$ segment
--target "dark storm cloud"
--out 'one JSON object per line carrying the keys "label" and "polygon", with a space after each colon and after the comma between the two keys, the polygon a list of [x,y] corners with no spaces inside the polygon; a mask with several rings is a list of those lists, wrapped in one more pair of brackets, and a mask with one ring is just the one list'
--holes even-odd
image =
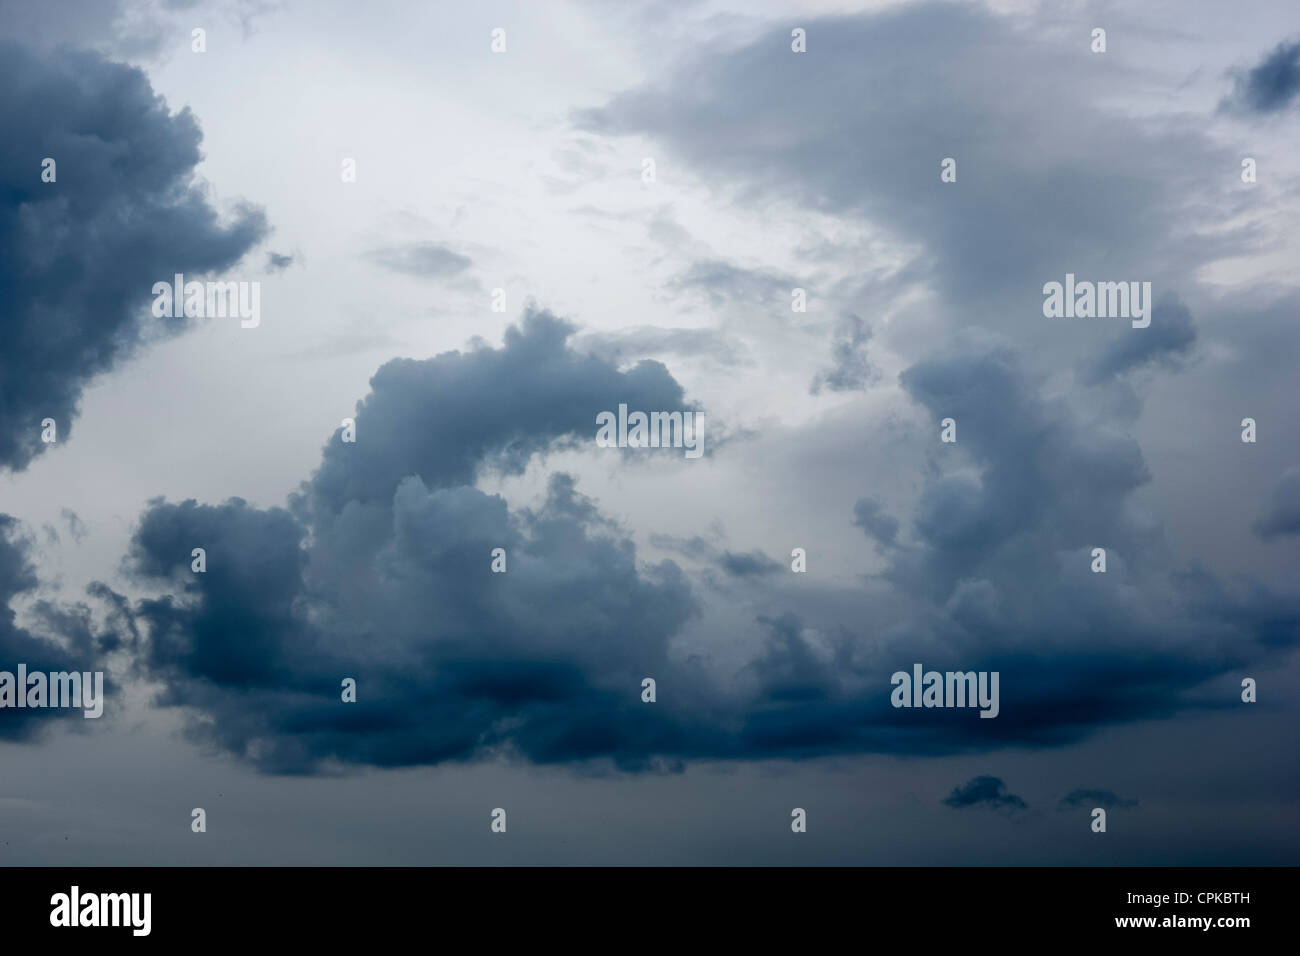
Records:
{"label": "dark storm cloud", "polygon": [[[503,499],[472,488],[473,477],[487,467],[515,470],[557,440],[594,440],[596,413],[624,401],[638,408],[680,407],[681,390],[660,364],[646,362],[626,372],[566,349],[570,327],[541,312],[507,333],[505,347],[391,362],[377,373],[357,415],[357,443],[328,442],[321,468],[287,509],[257,509],[236,498],[221,505],[152,502],[134,538],[133,570],[168,592],[134,609],[152,635],[139,660],[146,674],[165,683],[164,703],[191,706],[204,718],[193,731],[271,771],[306,772],[331,762],[388,766],[462,760],[505,750],[542,763],[602,756],[628,767],[647,767],[658,754],[679,755],[716,748],[703,713],[711,706],[691,675],[669,660],[666,642],[696,610],[690,588],[674,563],[640,566],[633,547],[562,474],[552,476],[546,500],[539,507],[511,510]],[[677,703],[668,708],[641,703],[641,680],[657,678]],[[206,548],[207,573],[189,571],[191,548]],[[340,703],[340,681],[357,679],[357,703]],[[507,573],[489,572],[494,547],[507,551]]]}
{"label": "dark storm cloud", "polygon": [[1261,536],[1267,538],[1278,536],[1300,534],[1300,467],[1294,467],[1285,472],[1273,490],[1267,510],[1254,525],[1255,531]]}
{"label": "dark storm cloud", "polygon": [[529,314],[522,326],[507,329],[504,348],[445,353],[429,360],[395,359],[382,366],[371,380],[371,393],[357,405],[357,447],[334,440],[325,447],[323,463],[312,482],[311,502],[339,511],[350,502],[390,501],[399,481],[416,474],[437,485],[469,484],[486,464],[510,473],[521,473],[529,458],[559,440],[594,440],[597,414],[627,402],[630,409],[684,409],[683,391],[660,362],[642,361],[623,373],[610,363],[565,348],[574,327],[543,312]]}
{"label": "dark storm cloud", "polygon": [[1300,41],[1280,43],[1254,67],[1235,76],[1233,93],[1223,103],[1224,109],[1261,114],[1277,113],[1289,106],[1300,92]]}
{"label": "dark storm cloud", "polygon": [[1059,805],[1059,809],[1073,809],[1083,807],[1093,808],[1102,807],[1107,809],[1118,808],[1137,808],[1139,801],[1135,799],[1123,798],[1111,791],[1102,789],[1075,789],[1061,799]]}
{"label": "dark storm cloud", "polygon": [[[239,260],[267,231],[262,213],[243,207],[231,224],[221,226],[202,186],[192,180],[202,138],[197,121],[187,109],[171,115],[142,72],[86,52],[63,51],[37,56],[14,44],[0,41],[0,125],[5,131],[6,148],[0,156],[0,330],[6,345],[0,352],[0,467],[21,469],[49,446],[40,440],[42,418],[55,418],[60,442],[69,435],[83,389],[92,378],[118,365],[147,339],[186,327],[185,319],[151,320],[152,284],[183,274],[221,273]],[[56,160],[56,182],[42,182],[42,160]]]}
{"label": "dark storm cloud", "polygon": [[426,278],[444,278],[458,275],[466,271],[473,264],[469,258],[454,252],[434,242],[425,241],[385,247],[369,252],[369,258],[386,269],[403,274]]}
{"label": "dark storm cloud", "polygon": [[[1016,346],[989,334],[940,337],[951,348],[911,364],[900,383],[928,420],[915,440],[935,449],[909,515],[864,496],[852,517],[885,551],[886,569],[856,589],[824,587],[800,604],[755,562],[730,562],[735,591],[766,588],[766,605],[739,624],[762,641],[761,653],[724,680],[669,653],[697,601],[676,563],[642,567],[629,540],[560,474],[539,508],[513,508],[472,485],[488,469],[519,473],[535,455],[591,436],[596,411],[618,407],[682,408],[682,390],[661,364],[644,362],[623,373],[612,355],[580,355],[567,345],[573,329],[543,314],[508,332],[504,347],[385,364],[358,408],[356,445],[330,440],[319,469],[285,511],[157,502],[145,516],[136,542],[138,571],[171,591],[136,608],[153,636],[144,666],[168,687],[168,701],[197,708],[196,732],[267,769],[308,772],[335,763],[397,765],[472,758],[503,750],[543,763],[609,756],[622,767],[674,766],[684,758],[798,758],[864,752],[926,754],[1072,743],[1105,725],[1173,715],[1207,700],[1191,694],[1224,674],[1296,644],[1298,604],[1251,583],[1231,587],[1173,558],[1156,522],[1136,501],[1150,474],[1137,442],[1103,417],[1076,414],[1024,361],[1027,339],[1065,341],[1065,331],[1041,320],[1041,283],[1065,274],[1128,277],[1148,248],[1185,269],[1204,254],[1187,235],[1180,205],[1212,154],[1197,134],[1097,112],[1051,49],[968,7],[928,6],[819,24],[819,55],[790,56],[784,29],[747,48],[710,52],[653,92],[633,91],[583,119],[592,130],[654,133],[747,199],[764,193],[879,222],[922,246],[953,323],[1014,325]],[[1001,714],[985,720],[972,710],[892,708],[890,674],[919,660],[928,669],[1000,672]],[[1099,383],[1188,353],[1195,333],[1188,314],[1173,305],[1149,340],[1084,349],[1081,366]],[[785,308],[792,279],[709,260],[676,278],[675,289],[703,293],[712,303]],[[865,329],[851,326],[832,355],[837,384],[863,381]],[[189,549],[206,535],[224,561],[249,560],[223,579],[188,574]],[[960,156],[961,184],[940,193],[938,158]],[[727,570],[727,554],[700,538],[682,546]],[[938,445],[937,421],[957,418],[958,445]],[[339,680],[358,678],[359,703],[339,704]],[[1061,344],[1048,370],[1070,367],[1081,351]],[[1089,573],[1091,547],[1108,549],[1108,574]],[[658,680],[658,703],[639,702],[642,676]],[[507,574],[487,571],[493,547],[508,550]],[[851,112],[825,89],[861,92]]]}
{"label": "dark storm cloud", "polygon": [[[486,469],[518,470],[549,447],[592,435],[595,411],[622,399],[643,408],[678,406],[681,390],[657,362],[622,371],[565,347],[572,328],[541,312],[508,332],[504,347],[391,362],[377,373],[357,415],[357,443],[328,442],[321,467],[286,509],[256,509],[237,499],[221,505],[152,503],[135,538],[135,569],[168,592],[135,608],[152,635],[141,666],[168,687],[164,702],[197,707],[196,732],[270,770],[308,772],[333,763],[396,765],[469,759],[504,750],[541,763],[610,757],[621,767],[675,766],[682,759],[792,757],[861,752],[939,754],[1016,744],[1051,747],[1080,739],[1100,726],[1173,714],[1195,706],[1190,690],[1296,643],[1300,608],[1258,585],[1233,593],[1204,571],[1177,566],[1155,527],[1130,500],[1148,474],[1137,444],[1043,396],[1010,347],[975,335],[905,373],[902,384],[933,416],[957,419],[959,444],[942,448],[956,462],[929,471],[908,530],[871,498],[859,503],[856,523],[892,548],[870,598],[857,591],[820,597],[859,610],[830,625],[790,610],[756,616],[764,648],[729,681],[667,652],[695,608],[693,590],[673,562],[643,568],[630,541],[563,475],[555,475],[541,507],[515,509],[471,484]],[[932,669],[999,671],[1002,712],[988,720],[969,710],[892,708],[890,674],[916,661]],[[686,546],[740,579],[766,576],[777,564],[764,555],[723,552],[701,539]],[[1090,547],[1108,548],[1108,574],[1090,573]],[[342,678],[358,679],[358,704],[337,701]],[[207,574],[189,573],[190,548],[207,548]],[[658,704],[640,703],[640,680],[658,680]],[[487,570],[497,546],[509,555],[505,575]],[[863,633],[872,617],[890,622]]]}
{"label": "dark storm cloud", "polygon": [[[1229,706],[1236,694],[1229,689],[1217,704],[1198,689],[1247,665],[1276,660],[1300,641],[1300,601],[1245,578],[1230,585],[1173,555],[1156,522],[1133,499],[1150,478],[1137,442],[1107,425],[1078,417],[1063,400],[1048,398],[1010,345],[982,335],[958,336],[950,351],[915,365],[902,375],[903,386],[929,412],[923,439],[937,449],[906,524],[871,497],[855,507],[855,522],[882,545],[889,563],[857,600],[820,593],[802,609],[797,594],[782,595],[796,610],[764,618],[771,637],[766,654],[752,668],[758,682],[744,703],[743,738],[746,752],[818,754],[860,750],[936,754],[1008,744],[1055,746],[1081,739],[1102,726],[1168,716],[1202,707]],[[910,672],[913,662],[938,671],[997,671],[1000,676],[1000,714],[984,720],[960,709],[891,709],[886,700],[892,671]],[[957,444],[940,445],[937,422],[947,416],[957,420]],[[1107,573],[1090,572],[1093,547],[1107,549]]]}
{"label": "dark storm cloud", "polygon": [[986,775],[974,777],[965,784],[955,788],[943,802],[947,806],[958,809],[978,806],[982,806],[997,810],[1010,812],[1026,810],[1029,806],[1022,798],[1009,792],[1005,784],[1000,778]]}
{"label": "dark storm cloud", "polygon": [[[18,663],[26,664],[28,672],[85,672],[103,669],[102,652],[112,649],[113,632],[103,635],[92,624],[90,608],[82,604],[58,604],[42,599],[35,600],[30,609],[36,631],[19,626],[13,606],[15,599],[36,594],[38,585],[27,542],[20,536],[18,523],[12,516],[0,514],[0,669],[15,674]],[[83,710],[75,708],[49,708],[31,709],[6,707],[0,714],[0,740],[31,740],[52,721],[75,717],[74,726],[83,729],[86,722]],[[105,678],[105,696],[111,689],[110,682]]]}
{"label": "dark storm cloud", "polygon": [[[985,732],[1046,739],[1070,737],[1099,724],[1176,712],[1191,688],[1300,640],[1300,604],[1253,583],[1235,592],[1203,570],[1178,562],[1153,519],[1135,504],[1132,494],[1150,479],[1137,442],[1105,425],[1080,420],[1063,402],[1047,399],[1006,344],[971,339],[957,342],[952,353],[919,364],[902,375],[903,386],[937,419],[956,419],[958,443],[945,450],[961,457],[930,476],[918,499],[910,543],[895,550],[884,578],[918,600],[917,655],[939,652],[970,667],[1001,671],[1002,713]],[[1093,547],[1106,548],[1108,563],[1105,575],[1089,571]],[[937,651],[924,648],[926,631]]]}

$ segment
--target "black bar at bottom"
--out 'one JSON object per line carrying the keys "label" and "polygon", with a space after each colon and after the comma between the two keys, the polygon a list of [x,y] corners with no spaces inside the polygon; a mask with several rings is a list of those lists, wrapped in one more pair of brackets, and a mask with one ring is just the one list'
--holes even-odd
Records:
{"label": "black bar at bottom", "polygon": [[866,941],[904,935],[922,946],[940,940],[982,942],[1131,936],[1135,942],[1206,940],[1218,945],[1276,937],[1288,928],[1287,908],[1296,884],[1296,868],[1024,868],[151,868],[33,868],[0,870],[0,904],[5,942],[29,937],[134,944],[276,940],[332,945],[397,940],[428,929],[429,941],[462,948],[467,943],[579,944],[604,950],[642,942],[675,948],[709,937],[734,945],[750,939],[764,946],[827,943],[838,937]]}

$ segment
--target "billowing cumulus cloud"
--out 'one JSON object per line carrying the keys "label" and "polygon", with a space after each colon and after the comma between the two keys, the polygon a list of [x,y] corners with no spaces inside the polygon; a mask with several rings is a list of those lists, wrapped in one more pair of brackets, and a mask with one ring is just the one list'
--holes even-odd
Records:
{"label": "billowing cumulus cloud", "polygon": [[[194,730],[271,771],[307,771],[333,762],[396,765],[441,762],[509,751],[542,763],[606,756],[625,766],[640,767],[657,754],[677,755],[718,747],[703,733],[708,695],[691,688],[696,678],[669,657],[669,640],[696,609],[690,588],[675,564],[641,565],[630,542],[561,474],[554,475],[539,507],[515,509],[471,484],[484,469],[514,471],[555,443],[594,437],[596,413],[624,402],[639,408],[681,408],[681,389],[661,365],[646,361],[625,372],[566,349],[570,326],[537,312],[509,331],[503,348],[446,353],[425,361],[396,360],[379,369],[356,415],[357,443],[328,442],[321,467],[286,509],[257,509],[236,498],[220,505],[154,502],[142,518],[134,543],[134,571],[167,592],[136,607],[151,636],[140,666],[166,685],[165,704],[187,705],[207,719]],[[641,681],[654,676],[681,702],[668,709],[642,704]],[[340,683],[349,676],[357,681],[357,703],[340,703]],[[189,571],[191,548],[206,548],[207,573]],[[505,551],[506,573],[488,570],[496,547]]]}
{"label": "billowing cumulus cloud", "polygon": [[[801,757],[867,751],[941,753],[1020,743],[1057,746],[1109,723],[1166,715],[1191,706],[1191,689],[1297,640],[1297,608],[1262,590],[1235,597],[1205,573],[1175,566],[1156,527],[1129,500],[1148,476],[1133,440],[1075,419],[1066,406],[1044,399],[1006,345],[980,340],[906,371],[902,383],[919,403],[959,420],[961,468],[937,468],[923,487],[908,528],[869,498],[858,502],[856,521],[890,548],[879,588],[831,598],[864,611],[828,627],[810,607],[757,616],[761,648],[737,673],[719,675],[674,646],[698,600],[677,564],[642,565],[632,544],[564,474],[554,474],[542,505],[518,508],[473,486],[486,471],[519,472],[532,456],[591,435],[596,412],[623,400],[636,407],[678,407],[682,392],[662,365],[646,361],[625,372],[568,348],[571,326],[538,312],[508,332],[504,346],[387,363],[358,407],[356,443],[330,440],[319,469],[283,509],[257,509],[237,499],[218,505],[154,502],[142,519],[134,545],[134,570],[163,593],[136,606],[151,636],[140,665],[168,688],[163,702],[196,708],[197,732],[270,770],[307,772],[335,763],[393,765],[463,760],[506,751],[540,763],[608,758],[627,769],[674,765],[687,758]],[[1002,711],[993,721],[952,709],[899,710],[889,705],[890,674],[918,660],[933,668],[1000,671]],[[769,579],[781,566],[761,552],[736,553],[697,543],[733,580]],[[1089,547],[1101,543],[1110,552],[1107,575],[1089,573]],[[651,709],[638,696],[643,677],[655,678],[662,702]],[[339,703],[340,681],[357,679],[358,703]],[[207,573],[189,572],[192,547],[206,548]],[[507,573],[488,571],[494,548],[505,549]],[[871,617],[893,619],[877,633],[860,630]]]}
{"label": "billowing cumulus cloud", "polygon": [[[5,131],[6,148],[0,160],[0,330],[6,345],[0,352],[0,466],[20,470],[50,445],[41,441],[41,420],[54,418],[60,442],[70,433],[82,391],[90,380],[116,366],[147,339],[184,328],[185,319],[153,320],[149,310],[154,282],[171,280],[174,274],[220,273],[236,263],[267,231],[263,215],[242,207],[231,222],[222,222],[193,173],[201,158],[199,123],[187,109],[173,115],[142,72],[88,52],[32,53],[17,45],[0,40],[0,125]],[[45,158],[55,160],[53,183],[41,179]]]}

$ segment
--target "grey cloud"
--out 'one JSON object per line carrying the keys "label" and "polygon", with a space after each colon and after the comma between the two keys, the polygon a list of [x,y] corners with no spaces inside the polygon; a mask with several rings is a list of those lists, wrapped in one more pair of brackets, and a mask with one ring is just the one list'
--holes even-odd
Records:
{"label": "grey cloud", "polygon": [[1280,112],[1294,102],[1300,90],[1300,41],[1280,43],[1254,67],[1235,76],[1233,92],[1222,104],[1223,109],[1248,113],[1269,114]]}
{"label": "grey cloud", "polygon": [[1137,330],[1126,324],[1118,328],[1116,338],[1091,360],[1083,375],[1084,381],[1092,385],[1101,384],[1136,368],[1154,365],[1174,367],[1191,352],[1198,336],[1189,311],[1176,297],[1162,300],[1152,308],[1150,327]]}
{"label": "grey cloud", "polygon": [[772,309],[789,308],[792,290],[801,284],[791,278],[762,270],[745,268],[722,260],[712,259],[697,261],[670,281],[669,287],[678,291],[689,291],[703,293],[715,308],[728,303],[750,305]]}
{"label": "grey cloud", "polygon": [[[1128,500],[1148,477],[1137,445],[1045,398],[1007,345],[974,337],[907,371],[902,384],[938,420],[940,408],[959,422],[959,474],[935,467],[920,490],[910,544],[895,544],[870,598],[831,590],[818,597],[848,612],[837,624],[791,610],[758,613],[765,646],[729,683],[667,652],[696,607],[696,598],[676,563],[641,567],[631,544],[564,475],[555,475],[544,506],[515,509],[471,485],[484,468],[518,469],[552,444],[590,433],[595,412],[615,396],[649,404],[681,393],[662,366],[649,362],[624,373],[564,347],[571,328],[539,313],[508,334],[504,347],[389,363],[377,374],[357,416],[358,443],[329,442],[320,468],[286,510],[155,502],[142,520],[134,560],[139,573],[172,589],[135,610],[152,635],[145,671],[212,720],[197,731],[268,770],[311,772],[331,762],[400,765],[514,753],[540,763],[608,758],[624,769],[671,767],[690,758],[806,757],[863,751],[938,754],[1019,745],[1059,747],[1103,727],[1208,705],[1189,694],[1215,678],[1293,647],[1300,638],[1300,607],[1256,584],[1232,592],[1202,569],[1178,567],[1158,533]],[[968,711],[896,709],[889,704],[889,674],[919,659],[927,668],[999,671],[1002,713],[993,721]],[[720,551],[702,539],[681,547],[744,578],[772,566],[766,556]],[[893,517],[869,502],[857,508],[859,524],[883,541],[897,541]],[[647,714],[635,694],[642,676],[654,676],[674,707]],[[348,675],[366,689],[366,707],[336,704],[338,681]],[[1110,550],[1108,575],[1090,574],[1087,548],[1100,542]],[[208,575],[188,574],[189,547],[208,541]],[[499,546],[510,556],[506,575],[488,573],[488,555]],[[242,702],[247,688],[257,687],[264,707],[251,712]],[[868,638],[857,630],[875,617],[887,622]]]}
{"label": "grey cloud", "polygon": [[900,523],[892,516],[884,512],[882,504],[877,500],[870,498],[864,498],[857,501],[854,507],[854,524],[862,529],[873,539],[885,548],[895,544]]}
{"label": "grey cloud", "polygon": [[783,566],[758,549],[748,553],[734,553],[726,550],[721,557],[720,563],[724,571],[733,576],[740,577],[761,576],[770,574],[782,570]]}
{"label": "grey cloud", "polygon": [[[334,763],[390,766],[472,759],[505,752],[543,763],[604,757],[632,770],[661,765],[656,754],[679,756],[720,747],[706,730],[711,696],[695,688],[698,679],[668,658],[668,640],[696,610],[690,588],[673,562],[643,567],[632,546],[563,473],[553,476],[543,505],[518,509],[471,486],[482,468],[518,469],[554,442],[594,436],[596,413],[624,401],[643,408],[680,406],[681,389],[658,363],[643,363],[626,372],[565,348],[572,327],[537,312],[508,332],[504,347],[391,362],[378,372],[358,412],[356,445],[330,440],[319,470],[285,509],[258,509],[237,498],[220,505],[153,501],[134,538],[131,567],[140,578],[164,589],[163,596],[138,602],[131,614],[151,635],[138,659],[143,672],[166,686],[161,703],[191,706],[201,715],[192,732],[270,771],[306,773]],[[640,701],[640,681],[654,675],[682,703],[670,709],[649,708]],[[207,549],[207,574],[189,573],[190,547]],[[357,704],[340,703],[340,681],[347,676],[358,680]],[[508,572],[490,574],[491,551],[506,549]],[[255,688],[259,706],[246,705]]]}
{"label": "grey cloud", "polygon": [[743,347],[722,333],[710,329],[668,328],[649,326],[637,326],[608,332],[588,332],[575,337],[574,346],[604,360],[617,364],[632,358],[650,355],[673,355],[691,358],[706,358],[723,366],[734,366],[742,363]]}
{"label": "grey cloud", "polygon": [[403,274],[426,278],[447,278],[463,274],[473,264],[469,258],[454,252],[434,242],[423,241],[385,247],[371,251],[368,255],[371,260],[389,270]]}
{"label": "grey cloud", "polygon": [[832,392],[855,391],[862,390],[879,377],[879,371],[872,366],[866,357],[867,345],[872,335],[870,327],[856,315],[848,315],[836,327],[832,348],[832,365],[816,375],[810,387],[810,392],[815,395],[824,389]]}
{"label": "grey cloud", "polygon": [[[871,497],[857,504],[854,522],[888,547],[886,568],[871,580],[870,599],[823,594],[805,609],[766,617],[782,623],[767,656],[787,662],[785,677],[746,701],[745,740],[750,751],[824,753],[858,749],[929,753],[980,750],[1011,743],[1049,748],[1081,739],[1102,726],[1161,717],[1201,707],[1230,706],[1230,693],[1216,703],[1196,690],[1245,666],[1277,659],[1300,643],[1300,602],[1253,580],[1222,582],[1195,563],[1179,563],[1155,523],[1133,500],[1150,476],[1137,443],[1105,423],[1081,419],[1062,401],[1048,398],[1008,344],[975,334],[957,337],[949,350],[914,366],[901,376],[904,388],[927,410],[927,423],[951,416],[957,420],[958,443],[940,446],[929,423],[923,440],[934,443],[935,453],[915,501],[909,543],[899,542],[895,528],[902,522]],[[891,709],[884,701],[890,673],[916,662],[935,670],[998,671],[1002,706],[996,720],[965,720],[963,711]],[[1107,574],[1090,573],[1090,548],[1107,548]],[[832,617],[823,608],[831,601],[844,606]],[[787,593],[779,598],[797,607],[798,596]],[[759,662],[756,673],[776,673]]]}
{"label": "grey cloud", "polygon": [[[39,583],[31,560],[29,543],[21,537],[18,521],[11,516],[0,513],[0,669],[14,673],[18,664],[25,664],[28,672],[84,672],[104,669],[103,654],[117,646],[116,632],[111,628],[103,634],[95,628],[89,607],[83,604],[63,604],[36,597],[30,605],[37,632],[19,626],[13,606],[18,599],[30,599],[39,593]],[[0,721],[0,741],[33,741],[55,721],[81,730],[95,721],[84,720],[83,710],[72,708],[6,708]],[[106,678],[104,685],[106,695],[115,685]]]}
{"label": "grey cloud", "polygon": [[[863,220],[919,247],[918,265],[908,273],[943,294],[938,320],[957,328],[977,324],[1012,332],[1050,362],[1077,355],[1102,330],[1079,327],[1067,334],[1041,317],[1041,286],[1070,272],[1088,278],[1151,279],[1160,294],[1192,281],[1195,268],[1240,243],[1243,231],[1222,230],[1212,239],[1187,230],[1188,218],[1226,218],[1245,201],[1209,171],[1236,164],[1192,119],[1151,125],[1105,106],[1106,83],[1122,84],[1122,70],[1097,80],[1082,54],[1044,38],[1028,44],[1008,19],[967,4],[919,3],[873,13],[816,20],[805,24],[817,54],[790,55],[788,26],[776,26],[753,41],[690,58],[664,82],[624,91],[597,109],[576,113],[577,125],[608,135],[651,135],[696,171],[724,184],[747,209],[769,202],[801,202],[822,213]],[[789,292],[784,283],[757,284],[732,268],[696,266],[695,283],[719,296],[736,287],[757,298]],[[940,183],[939,164],[947,156],[958,160],[958,182]],[[1121,353],[1097,360],[1103,369],[1135,359]]]}
{"label": "grey cloud", "polygon": [[[321,466],[311,483],[310,500],[340,511],[349,502],[388,501],[402,478],[416,474],[439,485],[471,483],[482,468],[493,467],[508,473],[521,473],[529,458],[557,441],[594,440],[597,414],[626,402],[630,408],[679,409],[685,406],[682,390],[661,363],[646,359],[624,372],[609,363],[568,349],[566,343],[575,327],[542,311],[507,329],[504,348],[444,353],[429,360],[395,359],[382,366],[371,380],[371,393],[357,406],[357,448],[334,439],[325,447]],[[357,456],[356,448],[371,450]]]}
{"label": "grey cloud", "polygon": [[83,541],[87,534],[87,529],[85,524],[80,518],[74,510],[67,508],[62,508],[60,514],[60,516],[67,525],[69,533],[77,543]]}
{"label": "grey cloud", "polygon": [[1009,792],[1005,784],[1000,778],[986,775],[974,777],[965,784],[955,788],[949,796],[943,801],[945,805],[957,809],[980,806],[1007,812],[1028,810],[1028,804],[1020,797]]}
{"label": "grey cloud", "polygon": [[[153,282],[171,281],[174,274],[220,273],[233,265],[268,231],[262,212],[244,206],[228,226],[221,225],[202,185],[193,180],[201,136],[198,123],[188,109],[172,115],[141,72],[87,52],[63,51],[37,56],[13,44],[0,43],[0,117],[8,145],[0,162],[0,329],[7,346],[0,354],[0,465],[20,470],[50,446],[40,440],[41,420],[55,418],[60,442],[70,434],[83,389],[93,378],[115,367],[150,339],[189,327],[189,319],[166,319],[161,327],[148,314]],[[40,180],[44,156],[56,160],[57,181]]]}

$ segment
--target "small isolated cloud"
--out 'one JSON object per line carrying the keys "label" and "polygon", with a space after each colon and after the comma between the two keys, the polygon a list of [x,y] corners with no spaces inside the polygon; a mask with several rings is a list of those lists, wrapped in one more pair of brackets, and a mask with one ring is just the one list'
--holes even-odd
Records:
{"label": "small isolated cloud", "polygon": [[1120,808],[1134,808],[1138,806],[1138,800],[1120,797],[1112,791],[1101,789],[1075,789],[1062,798],[1059,804],[1059,809],[1071,809],[1083,807],[1093,808],[1102,807],[1107,809]]}
{"label": "small isolated cloud", "polygon": [[811,394],[817,395],[824,389],[831,392],[856,391],[864,390],[880,374],[867,360],[867,346],[872,334],[870,327],[857,315],[848,315],[840,322],[836,330],[832,348],[832,365],[818,373],[809,387]]}
{"label": "small isolated cloud", "polygon": [[1269,504],[1265,512],[1255,523],[1254,530],[1263,538],[1300,534],[1300,465],[1287,470],[1274,488]]}
{"label": "small isolated cloud", "polygon": [[1260,114],[1276,113],[1290,105],[1300,93],[1300,40],[1280,43],[1254,67],[1236,75],[1232,93],[1223,103],[1223,108],[1231,111]]}
{"label": "small isolated cloud", "polygon": [[471,266],[472,260],[432,241],[423,241],[390,246],[372,250],[369,254],[370,260],[391,271],[424,278],[446,278],[462,274]]}
{"label": "small isolated cloud", "polygon": [[1018,796],[1008,792],[1005,783],[998,777],[984,775],[973,778],[965,784],[955,788],[943,802],[947,806],[958,809],[976,806],[984,806],[1004,812],[1016,812],[1029,809],[1027,803]]}
{"label": "small isolated cloud", "polygon": [[770,308],[782,305],[789,309],[791,290],[801,284],[792,278],[763,270],[745,268],[719,259],[707,259],[696,262],[668,283],[669,288],[676,291],[700,293],[706,296],[711,306],[718,308],[728,304]]}
{"label": "small isolated cloud", "polygon": [[61,511],[61,517],[67,525],[69,533],[78,544],[86,538],[87,530],[86,526],[74,510],[65,507]]}
{"label": "small isolated cloud", "polygon": [[266,270],[273,273],[283,271],[293,264],[294,260],[294,256],[280,254],[273,252],[268,253]]}
{"label": "small isolated cloud", "polygon": [[724,552],[721,558],[720,563],[724,571],[733,576],[740,577],[760,576],[773,573],[782,569],[782,565],[758,549],[745,554],[739,554],[728,551]]}

